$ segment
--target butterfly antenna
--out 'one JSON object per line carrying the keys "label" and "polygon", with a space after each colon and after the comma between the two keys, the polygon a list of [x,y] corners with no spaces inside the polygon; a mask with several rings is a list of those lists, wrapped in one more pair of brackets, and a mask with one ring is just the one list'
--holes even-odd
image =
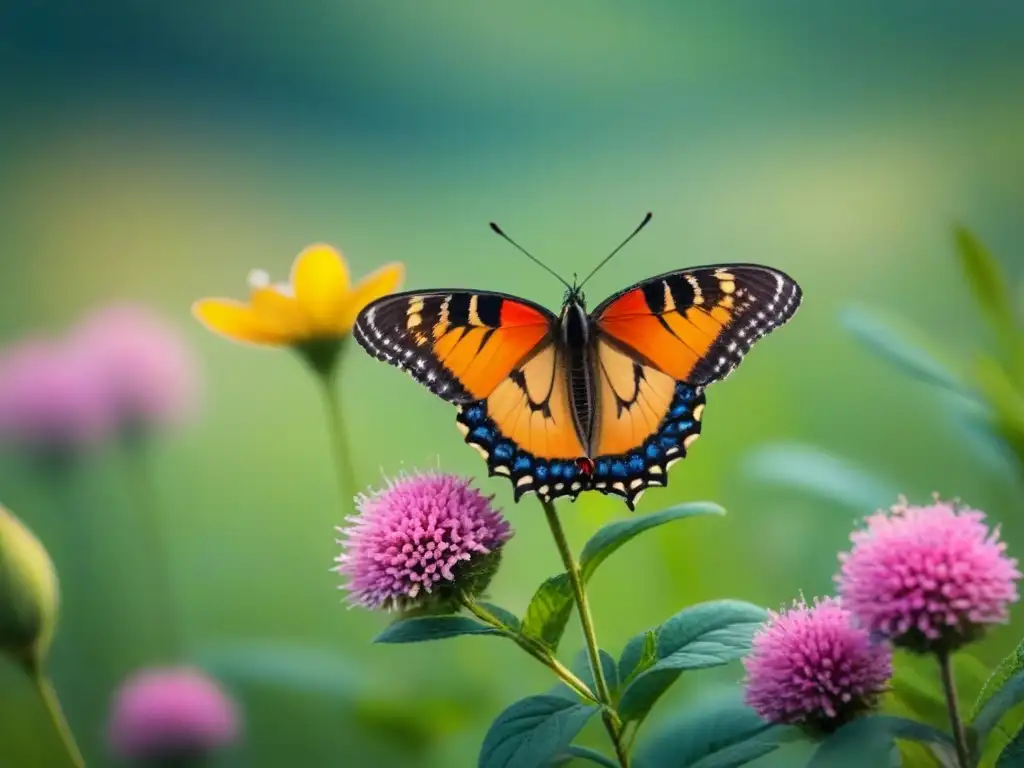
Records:
{"label": "butterfly antenna", "polygon": [[572,290],[572,286],[553,270],[531,254],[510,237],[494,222],[490,222],[489,227],[496,233],[512,245],[518,250],[561,282],[567,289]]}
{"label": "butterfly antenna", "polygon": [[651,221],[653,214],[649,211],[642,221],[632,233],[595,267],[579,285],[580,290],[587,281],[628,243]]}

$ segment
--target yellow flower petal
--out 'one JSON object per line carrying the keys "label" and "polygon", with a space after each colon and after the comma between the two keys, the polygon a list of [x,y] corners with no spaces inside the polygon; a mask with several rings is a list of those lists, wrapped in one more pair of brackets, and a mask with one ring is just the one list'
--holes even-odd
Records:
{"label": "yellow flower petal", "polygon": [[339,333],[346,334],[350,332],[360,311],[375,299],[393,292],[400,286],[404,278],[405,271],[404,264],[397,262],[393,262],[383,266],[361,280],[347,298],[345,306],[334,329]]}
{"label": "yellow flower petal", "polygon": [[281,337],[290,343],[303,342],[311,336],[310,325],[300,308],[296,299],[281,292],[278,288],[268,286],[253,288],[250,294],[250,300],[252,311],[258,322],[263,328]]}
{"label": "yellow flower petal", "polygon": [[347,265],[339,252],[327,244],[316,244],[306,248],[297,257],[292,270],[292,284],[299,307],[310,323],[313,330],[323,332],[333,332],[337,325],[339,314],[344,307],[350,281]]}
{"label": "yellow flower petal", "polygon": [[265,328],[250,306],[230,299],[210,298],[197,301],[192,305],[192,314],[210,330],[233,341],[256,344],[277,345],[289,343],[281,334]]}

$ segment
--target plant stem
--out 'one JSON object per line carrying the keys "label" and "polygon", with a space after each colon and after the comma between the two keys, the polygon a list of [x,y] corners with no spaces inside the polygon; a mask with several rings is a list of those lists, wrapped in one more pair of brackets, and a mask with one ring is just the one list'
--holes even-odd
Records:
{"label": "plant stem", "polygon": [[600,703],[594,694],[584,682],[543,647],[518,632],[513,632],[488,610],[471,598],[464,595],[461,600],[462,605],[481,621],[497,630],[507,637],[512,640],[530,655],[552,670],[563,682],[580,696],[595,703]]}
{"label": "plant stem", "polygon": [[152,566],[148,571],[154,575],[164,618],[166,636],[172,658],[183,652],[182,628],[171,573],[170,559],[164,534],[149,457],[149,441],[144,435],[124,443],[129,485],[133,494],[136,507],[136,514],[145,530],[147,553]]}
{"label": "plant stem", "polygon": [[573,555],[553,502],[549,500],[541,500],[545,515],[574,592],[574,597],[582,628],[586,647],[595,685],[597,696],[603,706],[602,718],[614,746],[617,758],[622,768],[629,768],[629,759],[627,750],[622,738],[622,726],[612,707],[611,695],[605,678],[600,656],[600,651],[585,589],[578,565]]}
{"label": "plant stem", "polygon": [[334,462],[340,502],[345,511],[355,494],[355,474],[349,449],[340,398],[337,390],[335,369],[325,374],[319,374],[329,435]]}
{"label": "plant stem", "polygon": [[941,678],[946,698],[948,711],[960,768],[970,768],[970,756],[963,723],[960,714],[951,661],[951,655],[948,651],[942,650],[937,652],[937,656],[940,669]]}
{"label": "plant stem", "polygon": [[85,768],[85,762],[76,742],[73,734],[64,716],[59,699],[52,684],[38,663],[32,662],[27,665],[27,670],[47,712],[54,728],[68,757],[69,763],[76,768]]}

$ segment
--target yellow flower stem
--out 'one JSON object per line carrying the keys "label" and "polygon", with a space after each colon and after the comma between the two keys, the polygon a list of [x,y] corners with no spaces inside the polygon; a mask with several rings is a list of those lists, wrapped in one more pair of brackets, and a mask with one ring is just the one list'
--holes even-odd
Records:
{"label": "yellow flower stem", "polygon": [[355,474],[344,421],[342,405],[337,383],[337,366],[330,371],[319,375],[329,435],[334,462],[339,494],[339,502],[342,506],[343,511],[347,511],[355,493]]}
{"label": "yellow flower stem", "polygon": [[622,768],[629,768],[629,757],[626,745],[623,739],[621,722],[613,709],[610,692],[604,675],[596,633],[584,585],[578,564],[573,555],[553,502],[548,500],[541,500],[545,515],[571,584],[584,638],[598,699],[602,706],[602,719],[614,746],[617,758]]}
{"label": "yellow flower stem", "polygon": [[57,694],[49,678],[43,671],[40,663],[32,662],[27,665],[27,670],[45,708],[55,731],[67,755],[69,764],[77,768],[85,768],[85,762],[83,757],[65,717]]}
{"label": "yellow flower stem", "polygon": [[462,605],[481,621],[515,642],[522,649],[553,671],[566,685],[583,698],[595,703],[600,703],[594,694],[584,682],[542,646],[519,633],[512,631],[483,606],[467,595],[463,595],[461,599]]}
{"label": "yellow flower stem", "polygon": [[172,583],[170,559],[165,538],[149,455],[149,439],[145,436],[139,436],[123,444],[127,470],[127,479],[136,506],[135,515],[145,529],[147,555],[152,566],[146,571],[156,580],[167,645],[172,658],[177,658],[184,650],[180,617]]}

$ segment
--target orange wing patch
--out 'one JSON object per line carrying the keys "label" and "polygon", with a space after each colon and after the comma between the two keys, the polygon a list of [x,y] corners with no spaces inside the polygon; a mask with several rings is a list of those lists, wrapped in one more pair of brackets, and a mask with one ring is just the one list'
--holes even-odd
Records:
{"label": "orange wing patch", "polygon": [[624,454],[643,445],[645,440],[658,431],[667,413],[675,395],[676,382],[671,376],[635,360],[604,341],[599,341],[597,349],[598,401],[597,405],[598,421],[595,428],[592,455],[598,456]]}
{"label": "orange wing patch", "polygon": [[669,273],[638,284],[606,301],[594,311],[593,315],[601,332],[632,352],[645,362],[677,380],[700,386],[722,378],[734,369],[755,341],[787,321],[799,306],[801,295],[799,287],[791,278],[776,270],[754,265],[725,265]]}
{"label": "orange wing patch", "polygon": [[371,304],[360,314],[354,330],[357,341],[373,355],[404,370],[440,396],[452,402],[464,402],[487,398],[510,373],[538,347],[549,333],[555,317],[538,307],[499,294],[439,291],[427,293],[410,292],[388,296]]}
{"label": "orange wing patch", "polygon": [[510,440],[523,450],[540,459],[571,459],[584,455],[585,450],[577,433],[568,395],[567,378],[564,361],[560,360],[554,344],[548,344],[501,382],[486,400],[487,411],[501,435]]}

